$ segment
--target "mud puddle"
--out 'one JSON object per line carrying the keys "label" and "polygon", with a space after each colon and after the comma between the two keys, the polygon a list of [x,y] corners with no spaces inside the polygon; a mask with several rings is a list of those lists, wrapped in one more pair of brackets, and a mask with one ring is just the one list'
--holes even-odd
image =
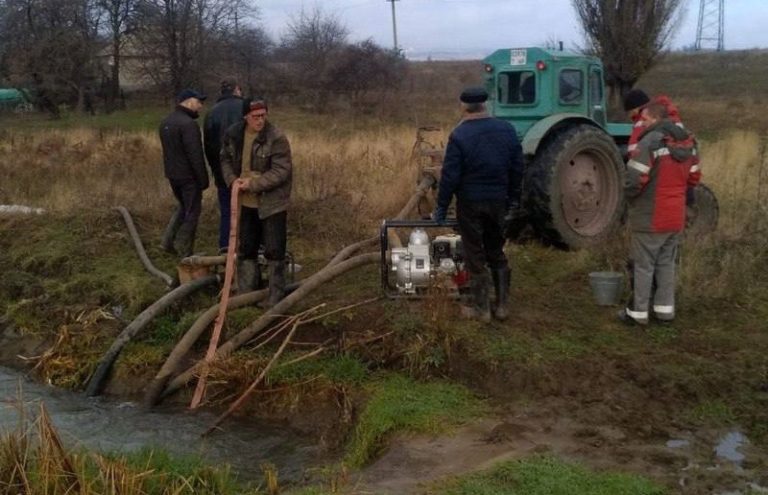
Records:
{"label": "mud puddle", "polygon": [[359,483],[368,493],[387,494],[423,493],[426,483],[491,467],[499,462],[543,454],[552,455],[566,461],[583,464],[593,469],[627,472],[645,476],[667,487],[671,493],[731,495],[753,493],[768,493],[767,453],[757,448],[739,431],[668,432],[666,438],[639,439],[617,427],[586,425],[570,418],[529,413],[522,413],[474,422],[449,436],[431,437],[401,437],[395,440],[385,454],[362,473]]}
{"label": "mud puddle", "polygon": [[[254,480],[262,477],[261,464],[268,462],[277,467],[281,481],[300,481],[306,469],[323,461],[320,448],[308,440],[274,424],[265,424],[254,420],[242,421],[227,421],[222,430],[202,439],[201,434],[213,423],[215,415],[205,412],[187,413],[165,408],[148,413],[132,402],[117,402],[100,398],[90,399],[78,394],[31,382],[16,372],[0,366],[0,432],[18,428],[21,409],[25,410],[27,419],[37,415],[39,403],[43,402],[65,443],[71,447],[83,447],[104,452],[129,452],[147,448],[161,448],[175,455],[198,455],[211,464],[229,463],[240,480]],[[24,405],[20,407],[19,396]]]}

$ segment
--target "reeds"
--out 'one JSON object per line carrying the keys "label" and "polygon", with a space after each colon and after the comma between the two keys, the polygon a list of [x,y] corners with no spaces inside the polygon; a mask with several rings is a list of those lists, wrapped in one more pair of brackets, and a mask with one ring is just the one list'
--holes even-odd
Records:
{"label": "reeds", "polygon": [[[230,478],[227,469],[216,470],[202,467],[177,473],[172,469],[159,469],[152,452],[146,451],[140,456],[109,455],[68,450],[62,443],[60,436],[52,422],[43,403],[40,403],[37,415],[32,422],[22,418],[17,429],[5,432],[0,438],[0,494],[17,495],[60,495],[69,494],[90,495],[118,494],[127,495],[162,495],[243,493]],[[277,486],[273,472],[273,484]]]}

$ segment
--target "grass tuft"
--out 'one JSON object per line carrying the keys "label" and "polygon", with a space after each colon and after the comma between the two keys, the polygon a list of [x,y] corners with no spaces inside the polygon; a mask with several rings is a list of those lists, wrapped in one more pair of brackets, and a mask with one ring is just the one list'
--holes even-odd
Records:
{"label": "grass tuft", "polygon": [[423,433],[439,433],[468,420],[482,412],[484,408],[483,404],[467,389],[459,385],[442,382],[421,383],[400,375],[389,375],[371,385],[371,397],[358,421],[347,449],[346,461],[350,466],[357,467],[364,465],[381,451],[390,435],[396,432]]}
{"label": "grass tuft", "polygon": [[445,482],[427,492],[431,494],[454,495],[662,495],[665,491],[644,478],[625,474],[591,472],[580,466],[566,463],[550,457],[534,457],[534,458],[502,463],[490,470],[472,474]]}

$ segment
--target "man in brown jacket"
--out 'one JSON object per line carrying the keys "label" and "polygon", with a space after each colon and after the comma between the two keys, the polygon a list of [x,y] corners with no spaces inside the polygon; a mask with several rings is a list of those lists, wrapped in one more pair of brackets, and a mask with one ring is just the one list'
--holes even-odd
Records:
{"label": "man in brown jacket", "polygon": [[287,213],[292,185],[292,162],[290,146],[286,135],[269,121],[267,102],[262,98],[258,97],[243,100],[243,121],[231,126],[224,135],[221,153],[221,168],[223,177],[229,188],[238,180],[245,191],[240,198],[240,207],[238,259],[238,291],[244,292],[256,289],[261,278],[258,263],[259,248],[263,244],[269,271],[269,296],[266,306],[271,307],[282,299],[285,289],[285,263],[287,236]]}

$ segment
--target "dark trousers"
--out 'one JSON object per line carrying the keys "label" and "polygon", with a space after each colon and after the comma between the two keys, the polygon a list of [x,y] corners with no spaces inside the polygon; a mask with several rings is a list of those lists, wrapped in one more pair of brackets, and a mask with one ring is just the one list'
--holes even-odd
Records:
{"label": "dark trousers", "polygon": [[231,215],[231,189],[225,186],[221,187],[217,186],[218,198],[220,213],[219,238],[219,244],[220,252],[227,249],[229,242],[230,219]]}
{"label": "dark trousers", "polygon": [[257,259],[260,245],[264,245],[265,250],[264,254],[267,261],[284,261],[286,255],[287,233],[287,211],[280,212],[263,219],[259,218],[258,209],[241,206],[239,230],[240,230],[238,256],[242,259]]}
{"label": "dark trousers", "polygon": [[487,266],[492,270],[499,270],[508,268],[507,259],[503,251],[505,241],[503,231],[506,201],[485,201],[477,202],[457,201],[457,219],[462,241],[466,266],[471,275],[482,276],[487,273]]}
{"label": "dark trousers", "polygon": [[168,225],[164,237],[164,242],[170,244],[183,257],[190,256],[193,251],[197,227],[202,208],[202,190],[194,180],[181,180],[169,179],[173,193],[179,204]]}

